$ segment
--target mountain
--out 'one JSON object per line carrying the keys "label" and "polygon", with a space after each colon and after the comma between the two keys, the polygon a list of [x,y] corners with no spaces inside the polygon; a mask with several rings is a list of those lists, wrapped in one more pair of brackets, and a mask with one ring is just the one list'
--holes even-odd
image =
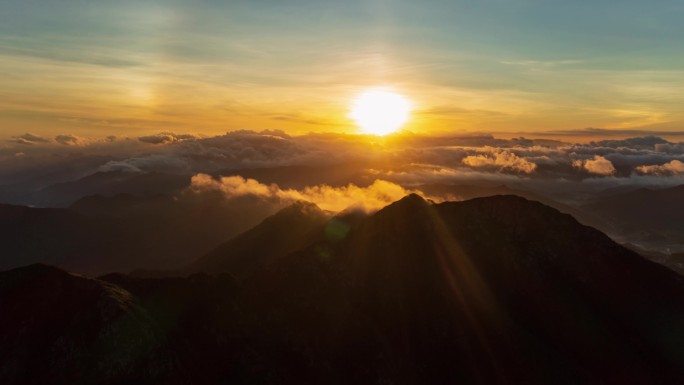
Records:
{"label": "mountain", "polygon": [[146,196],[137,196],[122,194],[111,197],[86,197],[73,204],[70,208],[89,217],[112,218],[126,223],[128,230],[139,235],[139,241],[145,247],[136,249],[142,254],[139,265],[133,267],[150,269],[162,266],[166,268],[179,268],[186,265],[199,254],[206,253],[238,234],[251,228],[283,206],[280,202],[267,202],[260,199],[247,197],[228,201],[221,196],[206,195],[200,196],[187,195],[173,196],[164,195]]}
{"label": "mountain", "polygon": [[312,203],[301,201],[288,206],[250,230],[222,244],[193,263],[187,270],[194,272],[210,272],[215,273],[228,272],[238,277],[243,278],[250,274],[259,267],[281,257],[305,247],[312,243],[317,235],[316,231],[330,218],[330,214],[323,211]]}
{"label": "mountain", "polygon": [[0,241],[4,246],[3,256],[0,260],[0,269],[7,269],[37,262],[55,265],[68,270],[86,274],[96,275],[116,271],[126,271],[164,267],[170,269],[183,267],[199,254],[206,253],[235,235],[250,228],[278,210],[281,205],[261,201],[257,199],[228,202],[221,197],[198,196],[176,197],[165,195],[139,196],[121,194],[110,197],[96,196],[82,198],[67,209],[30,208],[22,206],[0,205]]}
{"label": "mountain", "polygon": [[636,243],[646,248],[667,251],[684,252],[684,220],[684,202],[682,198],[684,194],[684,185],[674,187],[658,189],[643,188],[626,192],[613,194],[609,196],[599,196],[596,201],[584,207],[585,210],[589,210],[609,221],[614,223],[619,237],[631,243]]}
{"label": "mountain", "polygon": [[56,265],[66,269],[90,273],[116,268],[134,262],[127,258],[135,243],[135,235],[120,221],[86,217],[72,210],[64,209],[42,209],[8,205],[0,205],[0,241],[3,245],[3,255],[0,261],[0,268],[7,269],[38,262]]}
{"label": "mountain", "polygon": [[[615,383],[630,384],[681,382],[684,362],[678,352],[683,350],[684,284],[680,276],[620,246],[601,233],[549,207],[517,197],[502,196],[433,205],[414,195],[388,206],[354,228],[343,242],[318,244],[288,257],[257,278],[255,303],[260,303],[269,318],[279,320],[263,328],[299,336],[292,344],[312,347],[302,354],[301,361],[336,362],[340,341],[336,336],[356,337],[358,328],[374,330],[361,338],[369,342],[362,348],[374,359],[367,363],[378,382],[397,383]],[[354,311],[340,311],[340,303],[351,303]],[[356,311],[363,315],[363,321],[352,315]],[[347,328],[336,321],[355,324]]]}
{"label": "mountain", "polygon": [[250,346],[254,333],[249,327],[250,321],[237,304],[239,289],[238,283],[229,275],[225,274],[214,277],[198,274],[183,278],[176,277],[148,279],[129,276],[115,273],[102,276],[100,280],[120,287],[134,295],[138,303],[149,315],[171,346],[176,365],[163,368],[165,376],[175,378],[180,382],[192,384],[245,383],[260,380],[268,373],[251,373],[258,371],[260,352],[251,352]]}
{"label": "mountain", "polygon": [[681,275],[684,275],[684,253],[663,253],[651,250],[646,250],[637,245],[627,243],[623,245],[650,260],[661,264],[677,272]]}
{"label": "mountain", "polygon": [[164,194],[175,194],[190,185],[190,176],[160,173],[156,172],[143,173],[135,172],[111,171],[109,172],[98,172],[76,180],[54,184],[29,194],[25,194],[18,202],[5,202],[42,207],[67,207],[82,198],[93,195],[113,196],[119,194],[147,195]]}
{"label": "mountain", "polygon": [[[489,384],[656,384],[682,383],[684,375],[684,277],[621,246],[603,234],[550,207],[515,196],[499,196],[436,204],[411,194],[373,214],[355,216],[340,229],[325,231],[334,220],[310,205],[295,206],[262,223],[254,234],[232,244],[240,253],[225,249],[221,262],[248,255],[251,247],[264,251],[249,257],[254,266],[238,281],[227,274],[164,278],[144,278],[113,274],[96,279],[131,295],[131,302],[152,320],[165,339],[159,354],[155,349],[153,362],[170,362],[157,376],[196,383],[428,384],[439,383]],[[31,306],[10,272],[0,274],[0,298]],[[69,301],[74,294],[57,290],[49,298],[56,308]],[[272,250],[298,243],[311,243],[288,255],[277,255]],[[72,313],[91,312],[96,303],[84,302],[70,308]],[[17,335],[14,347],[32,339],[32,333]],[[19,383],[17,379],[0,371],[0,383]],[[106,356],[107,350],[89,349],[94,361]],[[54,286],[36,282],[37,297]],[[53,358],[48,349],[35,362]],[[132,367],[148,363],[142,354]],[[143,376],[134,383],[156,383]],[[13,317],[1,312],[0,324]],[[59,340],[71,347],[71,335]],[[66,320],[54,321],[59,331]],[[284,242],[276,234],[294,237]],[[133,324],[129,336],[140,332]],[[62,376],[74,375],[71,366]],[[72,319],[59,312],[54,317]],[[71,383],[58,378],[51,383]]]}
{"label": "mountain", "polygon": [[165,338],[153,320],[130,293],[117,286],[102,281],[74,275],[55,268],[43,265],[33,265],[0,273],[0,353],[0,380],[5,384],[88,384],[157,383],[180,384],[174,378],[164,376],[176,363]]}
{"label": "mountain", "polygon": [[469,200],[475,198],[487,197],[499,195],[514,195],[528,199],[528,200],[537,201],[556,209],[563,213],[569,214],[583,224],[597,228],[604,232],[610,232],[614,229],[610,222],[596,215],[590,210],[584,210],[575,206],[562,203],[541,194],[535,192],[514,188],[504,185],[479,185],[475,184],[461,185],[439,184],[426,184],[417,186],[417,189],[429,195],[442,197],[449,201],[458,200]]}

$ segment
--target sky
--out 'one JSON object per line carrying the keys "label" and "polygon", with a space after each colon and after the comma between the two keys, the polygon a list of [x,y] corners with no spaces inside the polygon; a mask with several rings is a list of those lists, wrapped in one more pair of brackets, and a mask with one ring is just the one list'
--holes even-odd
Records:
{"label": "sky", "polygon": [[63,135],[94,137],[179,132],[201,135],[216,135],[235,130],[280,130],[293,135],[315,132],[355,133],[358,129],[347,115],[354,96],[372,87],[388,87],[411,100],[414,109],[405,129],[417,133],[504,133],[527,136],[547,132],[583,133],[587,127],[664,134],[684,131],[684,4],[681,0],[642,1],[440,0],[348,0],[232,1],[204,0],[138,1],[66,0],[1,0],[0,5],[0,138],[16,138],[29,133],[44,137]]}

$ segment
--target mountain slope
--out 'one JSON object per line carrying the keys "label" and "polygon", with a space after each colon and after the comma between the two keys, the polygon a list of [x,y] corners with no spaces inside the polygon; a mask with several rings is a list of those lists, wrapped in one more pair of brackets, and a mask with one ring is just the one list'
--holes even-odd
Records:
{"label": "mountain slope", "polygon": [[611,223],[596,215],[591,210],[585,210],[566,204],[557,201],[540,194],[526,190],[511,188],[505,185],[460,185],[438,184],[428,184],[418,186],[417,189],[424,192],[429,195],[441,196],[447,198],[452,197],[458,199],[445,199],[450,201],[457,200],[467,200],[478,198],[500,195],[515,195],[530,200],[539,202],[547,206],[554,208],[563,213],[570,214],[581,223],[586,225],[591,226],[606,232],[613,230]]}
{"label": "mountain slope", "polygon": [[613,223],[622,237],[629,242],[642,244],[647,247],[663,250],[671,249],[675,252],[684,252],[684,220],[684,202],[682,198],[684,194],[684,185],[661,189],[652,189],[644,188],[603,197],[598,197],[596,202],[585,206],[585,210],[590,210],[600,216]]}
{"label": "mountain slope", "polygon": [[209,272],[213,273],[228,272],[237,277],[243,278],[250,274],[259,267],[269,263],[274,260],[307,246],[313,242],[318,234],[315,232],[330,218],[329,214],[321,210],[314,204],[301,201],[285,208],[250,230],[222,244],[212,251],[201,257],[187,269],[192,272]]}
{"label": "mountain slope", "polygon": [[[374,214],[356,217],[341,231],[325,231],[332,221],[311,206],[294,207],[293,214],[272,217],[253,238],[232,244],[254,264],[239,284],[228,275],[153,279],[114,274],[100,278],[126,292],[165,337],[172,362],[163,373],[179,380],[186,378],[198,383],[423,384],[459,383],[464,384],[667,384],[684,382],[684,278],[620,246],[605,235],[552,208],[513,195],[434,204],[412,194]],[[30,303],[11,275],[0,274],[0,300]],[[55,290],[49,301],[59,307],[78,294]],[[283,257],[273,251],[306,241],[313,243]],[[97,303],[81,302],[71,313],[92,312]],[[55,316],[59,331],[69,317],[59,311]],[[311,232],[294,219],[311,224],[310,217],[319,219]],[[15,346],[34,337],[31,333],[19,335]],[[107,351],[94,350],[94,357],[106,356]],[[149,365],[142,357],[135,365]],[[52,290],[50,283],[35,286]],[[131,334],[141,333],[133,324]],[[70,383],[59,378],[52,383]],[[155,383],[145,378],[137,383]],[[20,327],[17,320],[9,331]],[[249,255],[252,248],[261,252]]]}
{"label": "mountain slope", "polygon": [[0,269],[8,269],[32,263],[45,263],[80,273],[96,275],[116,271],[129,271],[134,269],[169,268],[179,268],[188,264],[196,255],[207,252],[239,233],[248,229],[278,210],[281,205],[255,200],[249,201],[229,202],[221,197],[175,197],[164,195],[144,196],[116,195],[112,197],[93,196],[81,199],[69,209],[30,208],[22,206],[0,205],[0,243],[5,245],[0,264]]}
{"label": "mountain slope", "polygon": [[29,204],[40,207],[67,207],[81,198],[92,195],[106,195],[110,196],[123,193],[141,195],[168,194],[175,193],[187,187],[190,182],[190,176],[169,174],[154,172],[146,173],[115,171],[109,172],[98,172],[74,181],[59,183],[52,185],[35,192],[26,198]]}
{"label": "mountain slope", "polygon": [[[331,299],[350,292],[348,301],[356,305],[375,331],[368,341],[384,341],[371,356],[380,357],[373,365],[377,375],[393,383],[439,383],[458,379],[466,383],[650,383],[682,379],[684,337],[681,324],[684,320],[684,288],[681,277],[612,242],[608,237],[546,206],[517,197],[503,196],[432,205],[415,196],[410,196],[382,210],[352,230],[348,239],[339,244],[320,244],[286,258],[254,284],[270,306],[271,317],[284,320],[300,338],[299,344],[318,344],[327,333],[354,335],[350,330],[324,329],[322,335],[297,326],[302,313],[317,321],[338,310]],[[318,348],[317,355],[334,358],[336,347],[332,344]]]}
{"label": "mountain slope", "polygon": [[147,312],[142,309],[130,293],[118,287],[101,281],[73,275],[45,265],[33,265],[0,273],[0,366],[0,382],[7,384],[26,384],[65,383],[76,384],[159,383],[180,384],[179,379],[164,376],[176,363],[169,351],[165,339]]}

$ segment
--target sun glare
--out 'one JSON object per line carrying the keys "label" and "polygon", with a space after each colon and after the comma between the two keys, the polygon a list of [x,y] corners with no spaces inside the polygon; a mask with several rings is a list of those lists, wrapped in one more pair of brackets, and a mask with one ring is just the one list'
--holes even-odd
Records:
{"label": "sun glare", "polygon": [[409,117],[411,109],[411,105],[409,101],[401,95],[391,91],[378,89],[364,92],[354,99],[350,110],[349,117],[354,120],[364,133],[383,136],[398,131],[407,121]]}

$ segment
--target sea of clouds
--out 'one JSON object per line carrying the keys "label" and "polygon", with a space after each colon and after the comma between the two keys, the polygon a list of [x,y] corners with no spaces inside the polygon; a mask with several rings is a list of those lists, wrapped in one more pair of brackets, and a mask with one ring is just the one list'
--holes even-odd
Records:
{"label": "sea of clouds", "polygon": [[[560,140],[516,138],[502,140],[491,135],[439,136],[408,134],[380,138],[367,136],[336,134],[312,134],[293,136],[277,130],[254,131],[242,130],[215,136],[202,136],[167,132],[136,137],[83,138],[68,134],[45,137],[29,133],[6,140],[0,145],[0,186],[6,189],[39,189],[57,183],[74,180],[99,172],[179,174],[191,177],[191,189],[215,189],[227,194],[241,194],[249,186],[251,194],[310,200],[332,209],[353,203],[363,196],[370,206],[386,204],[410,192],[419,191],[419,185],[433,183],[465,184],[473,181],[504,184],[553,194],[563,192],[598,190],[627,185],[666,186],[684,184],[684,142],[672,142],[656,136],[591,141],[587,143],[572,143]],[[241,170],[290,166],[328,167],[334,165],[347,165],[356,169],[356,177],[333,186],[324,186],[313,180],[311,185],[290,189],[253,179],[235,179]]]}

